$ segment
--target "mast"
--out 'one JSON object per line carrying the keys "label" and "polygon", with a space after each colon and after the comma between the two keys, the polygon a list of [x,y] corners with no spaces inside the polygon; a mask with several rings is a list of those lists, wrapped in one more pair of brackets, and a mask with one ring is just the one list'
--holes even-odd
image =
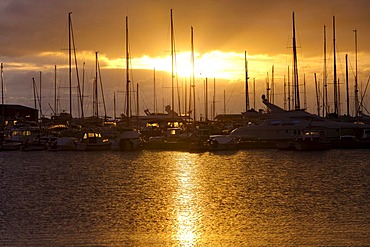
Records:
{"label": "mast", "polygon": [[42,84],[42,78],[41,80],[42,76],[42,72],[40,70],[39,75],[39,88],[40,86],[39,92],[40,90],[39,101],[40,113],[40,117],[43,117],[42,108],[42,103],[41,105],[42,101],[41,97],[42,93],[41,95],[42,91],[41,92]]}
{"label": "mast", "polygon": [[255,110],[256,108],[256,86],[255,88],[256,85],[255,78],[253,78],[253,106]]}
{"label": "mast", "polygon": [[283,80],[283,86],[284,102],[284,110],[288,109],[287,108],[287,94],[286,90],[287,92],[286,86],[287,88],[286,81],[286,75],[284,75]]}
{"label": "mast", "polygon": [[[84,98],[84,94],[85,96],[84,92],[85,82],[85,62],[83,62],[82,78],[82,85],[81,100],[81,106],[83,106]],[[82,110],[82,114],[83,116],[83,112]]]}
{"label": "mast", "polygon": [[271,99],[271,103],[275,104],[274,103],[274,86],[275,88],[274,81],[274,65],[272,65],[272,69],[271,84],[271,97],[270,95]]}
{"label": "mast", "polygon": [[245,50],[245,90],[246,98],[245,105],[246,103],[245,107],[246,111],[248,111],[250,107],[249,104],[249,94],[248,79],[249,79],[248,74],[248,67],[247,54]]}
{"label": "mast", "polygon": [[136,113],[137,119],[138,121],[139,115],[139,85],[137,82],[136,95],[136,104],[137,102],[136,109]]}
{"label": "mast", "polygon": [[290,68],[288,65],[288,83],[287,90],[288,88],[287,92],[288,90],[287,94],[288,108],[289,112],[291,109],[291,92],[290,77]]}
{"label": "mast", "polygon": [[226,94],[224,89],[223,95],[224,97],[223,96],[224,100],[224,115],[226,115]]}
{"label": "mast", "polygon": [[306,86],[305,73],[304,75],[304,109],[307,109],[307,97]]}
{"label": "mast", "polygon": [[355,41],[355,116],[357,117],[359,113],[359,105],[358,88],[358,61],[357,38],[357,31],[358,30],[354,29]]}
{"label": "mast", "polygon": [[156,71],[154,67],[153,74],[153,82],[154,84],[153,89],[154,87],[153,94],[153,101],[154,101],[153,103],[154,113],[157,113],[157,109],[156,94]]}
{"label": "mast", "polygon": [[345,55],[346,67],[346,100],[347,112],[347,116],[349,116],[349,89],[348,74],[348,54]]}
{"label": "mast", "polygon": [[[196,106],[195,101],[196,103],[195,88],[195,66],[194,49],[194,38],[193,27],[191,27],[191,55],[192,73],[192,82],[193,100],[193,116],[194,124],[196,121]],[[190,106],[189,110],[191,108]],[[191,100],[190,101],[191,103]]]}
{"label": "mast", "polygon": [[54,107],[55,115],[57,115],[57,67],[55,64],[54,69]]}
{"label": "mast", "polygon": [[317,112],[318,116],[320,116],[320,109],[319,96],[318,85],[317,80],[316,73],[314,73],[315,85],[316,94],[316,98]]}
{"label": "mast", "polygon": [[34,77],[32,79],[33,83],[33,87],[34,101],[34,109],[37,109],[37,103],[36,105],[37,100],[36,97],[37,99],[36,93],[37,95],[36,90],[36,85]]}
{"label": "mast", "polygon": [[269,77],[269,76],[267,71],[266,82],[266,93],[267,99],[270,103],[271,102],[270,93]]}
{"label": "mast", "polygon": [[102,78],[101,74],[100,65],[98,59],[97,60],[98,69],[99,75],[99,79],[101,91],[102,99],[103,102],[104,116],[105,121],[107,118],[107,114],[105,100],[103,86]]}
{"label": "mast", "polygon": [[3,63],[1,63],[1,88],[2,96],[1,94],[2,110],[2,127],[4,130],[5,124],[5,114],[4,97],[4,84],[3,67]]}
{"label": "mast", "polygon": [[297,55],[296,46],[295,27],[295,22],[294,11],[292,16],[293,18],[293,76],[294,94],[295,94],[294,97],[295,108],[296,110],[300,109],[300,100],[299,89],[298,74]]}
{"label": "mast", "polygon": [[3,63],[1,63],[1,82],[2,96],[2,105],[4,105],[4,84],[3,69]]}
{"label": "mast", "polygon": [[208,79],[206,76],[205,81],[205,120],[207,123],[208,119]]}
{"label": "mast", "polygon": [[171,70],[171,98],[172,116],[171,116],[173,119],[174,115],[174,105],[175,107],[174,98],[174,60],[174,35],[173,18],[172,9],[170,9],[170,22],[171,28],[170,26],[171,32]]}
{"label": "mast", "polygon": [[214,85],[213,92],[213,104],[212,119],[215,120],[215,112],[216,114],[215,108],[216,100],[215,102],[216,88],[216,82],[214,77],[214,82],[213,87]]}
{"label": "mast", "polygon": [[68,28],[69,46],[68,51],[69,51],[68,55],[69,63],[69,100],[70,110],[70,114],[72,117],[72,62],[71,45],[71,27],[72,23],[71,16],[72,12],[69,12],[68,15],[68,24],[69,28]]}
{"label": "mast", "polygon": [[129,70],[129,50],[128,25],[128,16],[126,16],[126,108],[127,124],[129,124],[130,110],[130,95],[129,88],[130,90],[129,83],[130,85]]}
{"label": "mast", "polygon": [[324,64],[323,81],[323,88],[324,92],[323,101],[323,116],[326,116],[328,112],[328,101],[327,84],[327,65],[326,48],[326,27],[324,24]]}
{"label": "mast", "polygon": [[96,51],[95,54],[95,79],[93,89],[94,89],[93,93],[94,91],[94,104],[93,102],[94,108],[94,115],[98,118],[99,116],[98,105],[98,51]]}
{"label": "mast", "polygon": [[[188,112],[188,108],[187,110],[188,104],[188,83],[186,78],[183,79],[184,83],[184,115],[187,116]],[[190,89],[190,84],[189,87]]]}
{"label": "mast", "polygon": [[114,120],[116,120],[116,92],[114,91],[113,108],[114,106]]}
{"label": "mast", "polygon": [[333,67],[334,73],[334,112],[335,114],[339,114],[338,109],[338,92],[337,77],[336,60],[336,46],[335,29],[335,16],[333,16],[333,55],[334,69]]}

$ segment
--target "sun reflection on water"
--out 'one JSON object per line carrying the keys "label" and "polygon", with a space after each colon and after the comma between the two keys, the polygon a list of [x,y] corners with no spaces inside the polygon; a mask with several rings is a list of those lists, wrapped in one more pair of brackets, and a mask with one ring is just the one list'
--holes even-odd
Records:
{"label": "sun reflection on water", "polygon": [[177,190],[174,196],[175,198],[174,213],[175,223],[173,227],[173,231],[172,238],[182,246],[195,246],[200,239],[201,211],[199,204],[197,191],[198,187],[196,175],[197,175],[196,154],[182,153],[177,153],[174,157],[176,173],[177,175]]}

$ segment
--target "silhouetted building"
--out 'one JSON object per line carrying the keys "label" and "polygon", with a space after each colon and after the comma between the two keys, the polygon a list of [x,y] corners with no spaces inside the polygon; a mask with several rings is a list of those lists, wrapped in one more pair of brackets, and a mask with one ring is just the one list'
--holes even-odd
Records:
{"label": "silhouetted building", "polygon": [[3,113],[6,121],[20,120],[33,121],[37,121],[38,119],[38,110],[36,109],[20,105],[5,104],[3,105],[0,104],[0,120],[4,119],[3,118]]}

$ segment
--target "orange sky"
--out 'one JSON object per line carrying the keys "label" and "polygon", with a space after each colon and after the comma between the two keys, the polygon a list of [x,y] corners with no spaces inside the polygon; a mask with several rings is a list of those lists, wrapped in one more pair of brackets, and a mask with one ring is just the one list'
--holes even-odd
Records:
{"label": "orange sky", "polygon": [[[267,73],[271,78],[271,67],[275,67],[276,103],[283,107],[283,78],[287,73],[287,67],[291,65],[292,12],[295,11],[298,48],[298,57],[300,78],[306,77],[308,101],[307,106],[310,112],[316,112],[313,73],[321,80],[323,67],[323,25],[327,27],[328,81],[332,76],[332,16],[336,16],[337,57],[339,78],[344,84],[344,54],[349,53],[351,79],[353,82],[354,64],[354,34],[353,29],[357,28],[359,57],[359,79],[365,87],[369,73],[370,63],[368,58],[370,53],[369,37],[370,33],[370,17],[368,13],[370,2],[365,0],[330,0],[296,1],[288,0],[276,1],[270,0],[250,1],[238,0],[164,1],[138,0],[128,1],[112,0],[106,1],[92,0],[68,1],[52,0],[3,0],[0,4],[0,59],[4,64],[4,75],[6,86],[5,102],[33,106],[32,97],[32,77],[38,78],[42,70],[44,112],[52,113],[47,102],[53,102],[54,63],[59,67],[58,80],[61,86],[66,85],[67,76],[61,67],[68,65],[65,50],[68,46],[67,13],[73,11],[72,18],[79,63],[86,62],[86,94],[89,95],[91,81],[94,76],[94,53],[98,50],[102,69],[103,82],[107,87],[104,93],[110,100],[107,107],[112,115],[112,99],[115,92],[121,100],[125,81],[125,17],[129,15],[129,38],[133,72],[133,82],[138,82],[143,91],[140,113],[146,108],[153,110],[153,67],[157,67],[157,97],[160,110],[171,101],[168,90],[170,77],[160,70],[170,70],[170,9],[173,9],[178,72],[189,70],[187,62],[190,48],[190,27],[194,26],[194,42],[196,53],[196,74],[199,93],[199,109],[204,108],[203,85],[205,78],[216,78],[217,87],[216,94],[217,99],[216,112],[223,113],[223,94],[225,90],[227,103],[227,113],[238,113],[244,110],[244,50],[248,53],[249,76],[256,79],[257,108],[261,108],[260,97],[265,91]],[[60,103],[62,109],[68,109],[67,100],[61,96]],[[185,83],[187,79],[181,79],[180,83]]]}

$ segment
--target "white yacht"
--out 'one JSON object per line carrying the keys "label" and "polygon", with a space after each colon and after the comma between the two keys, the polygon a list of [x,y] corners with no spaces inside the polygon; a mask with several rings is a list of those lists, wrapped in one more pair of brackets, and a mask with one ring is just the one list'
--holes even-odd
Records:
{"label": "white yacht", "polygon": [[349,135],[359,136],[363,134],[364,129],[369,129],[370,126],[362,123],[338,122],[326,119],[313,114],[308,113],[303,110],[286,111],[279,107],[271,103],[262,95],[263,103],[268,107],[268,112],[264,114],[260,113],[260,120],[255,123],[250,123],[235,129],[229,134],[232,136],[236,136],[240,137],[242,143],[246,143],[250,144],[251,141],[258,142],[267,142],[271,147],[275,143],[290,141],[300,137],[305,131],[317,131],[323,134],[323,138],[330,140],[336,140],[340,138],[340,136]]}

